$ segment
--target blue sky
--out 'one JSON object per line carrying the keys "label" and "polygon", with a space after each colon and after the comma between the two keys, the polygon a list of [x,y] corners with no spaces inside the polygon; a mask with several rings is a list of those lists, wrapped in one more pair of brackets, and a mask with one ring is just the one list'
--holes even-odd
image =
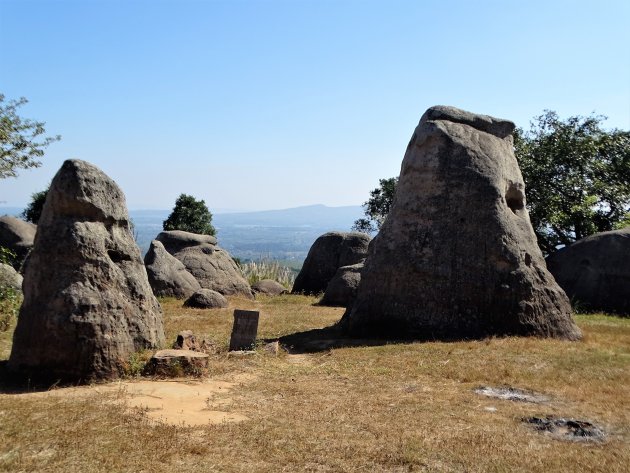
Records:
{"label": "blue sky", "polygon": [[9,98],[28,97],[21,115],[46,122],[49,133],[62,135],[62,141],[50,146],[40,169],[23,171],[17,179],[0,180],[0,205],[23,206],[31,194],[45,187],[65,158],[80,158],[96,164],[121,185],[130,208],[169,209],[182,191],[204,199],[211,209],[262,210],[320,203],[333,206],[361,204],[382,177],[397,176],[405,147],[422,113],[431,105],[444,104],[510,119],[522,127],[545,109],[555,110],[563,117],[594,112],[608,116],[607,126],[630,129],[630,1],[350,1],[243,1],[131,1],[0,0],[0,91]]}

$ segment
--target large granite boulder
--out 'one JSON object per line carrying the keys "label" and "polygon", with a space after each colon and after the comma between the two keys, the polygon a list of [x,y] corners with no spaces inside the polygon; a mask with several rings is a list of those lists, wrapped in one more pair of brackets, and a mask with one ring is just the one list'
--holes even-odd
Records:
{"label": "large granite boulder", "polygon": [[31,223],[12,216],[5,215],[0,218],[0,246],[7,248],[16,254],[16,259],[13,265],[16,270],[19,270],[26,257],[33,246],[35,236],[38,226]]}
{"label": "large granite boulder", "polygon": [[23,286],[24,300],[19,315],[8,365],[9,369],[35,378],[81,381],[115,378],[131,354],[139,350],[159,347],[165,341],[161,309],[150,288],[140,252],[132,236],[124,195],[115,182],[94,166],[84,161],[69,160],[64,162],[51,184],[39,223],[34,245],[26,263]]}
{"label": "large granite boulder", "polygon": [[226,251],[217,246],[217,240],[212,236],[195,234],[183,231],[176,230],[161,232],[156,239],[161,242],[166,250],[183,264],[188,272],[192,274],[202,287],[216,291],[223,295],[238,295],[253,299],[251,288],[234,261]]}
{"label": "large granite boulder", "polygon": [[305,260],[303,266],[294,283],[292,293],[317,294],[324,292],[329,282],[333,278],[339,267],[357,264],[363,261],[366,257],[370,238],[367,234],[355,232],[348,233],[342,232],[329,232],[318,237],[311,247]]}
{"label": "large granite boulder", "polygon": [[554,253],[547,258],[547,267],[558,283],[565,291],[571,300],[581,308],[589,310],[598,310],[622,314],[630,314],[630,227],[619,230],[598,233],[580,240]]}
{"label": "large granite boulder", "polygon": [[202,287],[194,276],[188,272],[183,264],[179,260],[168,253],[160,241],[153,240],[144,260],[149,282],[154,294],[159,297],[173,297],[181,299],[188,298]]}
{"label": "large granite boulder", "polygon": [[389,214],[369,249],[355,303],[344,315],[342,325],[351,335],[399,338],[467,338],[494,335],[530,335],[556,337],[573,340],[580,338],[580,331],[573,321],[569,300],[547,270],[526,210],[524,182],[513,152],[513,122],[465,112],[454,107],[431,107],[423,116],[410,141],[402,165],[396,194]]}
{"label": "large granite boulder", "polygon": [[224,308],[228,307],[228,301],[224,296],[216,291],[210,289],[202,288],[197,291],[193,294],[184,302],[184,306],[194,308],[205,309]]}
{"label": "large granite boulder", "polygon": [[23,278],[11,265],[0,263],[0,288],[9,287],[15,290],[21,291],[22,284]]}
{"label": "large granite boulder", "polygon": [[276,281],[271,279],[264,279],[254,283],[251,287],[252,287],[252,291],[256,294],[262,294],[270,296],[276,296],[284,294],[288,292],[286,288],[283,285]]}
{"label": "large granite boulder", "polygon": [[358,264],[340,267],[330,281],[320,303],[322,305],[328,306],[347,307],[351,306],[356,298],[357,292],[361,278],[361,272],[363,269],[363,262]]}

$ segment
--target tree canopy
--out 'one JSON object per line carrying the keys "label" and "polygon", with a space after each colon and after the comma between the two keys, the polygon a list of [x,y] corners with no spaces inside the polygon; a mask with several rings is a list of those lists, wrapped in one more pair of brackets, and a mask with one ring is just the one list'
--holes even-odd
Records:
{"label": "tree canopy", "polygon": [[370,234],[379,231],[381,226],[389,212],[393,200],[396,187],[398,180],[398,176],[386,179],[379,179],[379,186],[370,192],[370,198],[363,205],[365,217],[355,221],[352,230]]}
{"label": "tree canopy", "polygon": [[531,122],[529,130],[517,129],[514,135],[516,156],[525,181],[527,206],[539,245],[545,254],[549,254],[561,245],[568,245],[575,241],[597,232],[607,231],[630,224],[630,132],[615,129],[608,131],[602,127],[605,117],[593,115],[587,117],[575,116],[562,121],[554,111],[546,111]]}
{"label": "tree canopy", "polygon": [[196,200],[193,196],[182,194],[177,198],[172,212],[163,223],[163,230],[181,230],[193,233],[211,235],[215,235],[217,230],[211,225],[212,215],[203,200]]}
{"label": "tree canopy", "polygon": [[5,96],[0,93],[0,178],[16,177],[18,169],[25,169],[41,166],[39,159],[44,155],[44,149],[51,143],[59,140],[61,136],[45,137],[45,123],[22,118],[18,114],[18,108],[28,103],[25,98],[14,100],[5,101]]}
{"label": "tree canopy", "polygon": [[48,188],[42,191],[33,193],[31,196],[31,200],[25,209],[20,216],[25,220],[34,224],[38,224],[48,192]]}

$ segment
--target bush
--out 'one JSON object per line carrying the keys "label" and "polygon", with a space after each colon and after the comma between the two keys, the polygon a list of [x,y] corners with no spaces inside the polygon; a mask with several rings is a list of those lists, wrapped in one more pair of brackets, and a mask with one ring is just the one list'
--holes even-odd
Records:
{"label": "bush", "polygon": [[0,281],[0,332],[8,330],[18,314],[22,301],[22,296],[20,292]]}
{"label": "bush", "polygon": [[163,223],[163,228],[165,231],[174,230],[180,230],[198,234],[215,235],[217,230],[211,225],[212,215],[203,200],[198,201],[192,196],[181,194],[176,201],[173,211]]}
{"label": "bush", "polygon": [[21,213],[21,217],[25,220],[34,224],[38,224],[48,192],[48,188],[42,191],[31,194],[31,202],[27,206],[23,212]]}

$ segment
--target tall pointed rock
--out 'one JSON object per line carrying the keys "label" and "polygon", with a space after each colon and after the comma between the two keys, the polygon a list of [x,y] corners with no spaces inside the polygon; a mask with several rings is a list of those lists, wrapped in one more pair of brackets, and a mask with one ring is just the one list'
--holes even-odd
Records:
{"label": "tall pointed rock", "polygon": [[9,362],[9,369],[37,378],[82,381],[117,377],[120,369],[132,353],[141,349],[157,347],[165,342],[161,308],[151,290],[139,249],[132,236],[124,195],[116,183],[95,166],[81,160],[67,160],[52,181],[38,227],[33,249],[26,263],[23,287],[24,301],[20,311]]}
{"label": "tall pointed rock", "polygon": [[574,340],[580,338],[580,331],[573,322],[568,298],[547,270],[526,210],[524,182],[513,152],[512,122],[466,112],[452,107],[436,106],[427,110],[413,134],[403,161],[395,198],[389,214],[380,231],[370,245],[356,301],[341,323],[351,335],[371,335],[396,338],[468,338],[492,335],[530,335],[556,337]]}

